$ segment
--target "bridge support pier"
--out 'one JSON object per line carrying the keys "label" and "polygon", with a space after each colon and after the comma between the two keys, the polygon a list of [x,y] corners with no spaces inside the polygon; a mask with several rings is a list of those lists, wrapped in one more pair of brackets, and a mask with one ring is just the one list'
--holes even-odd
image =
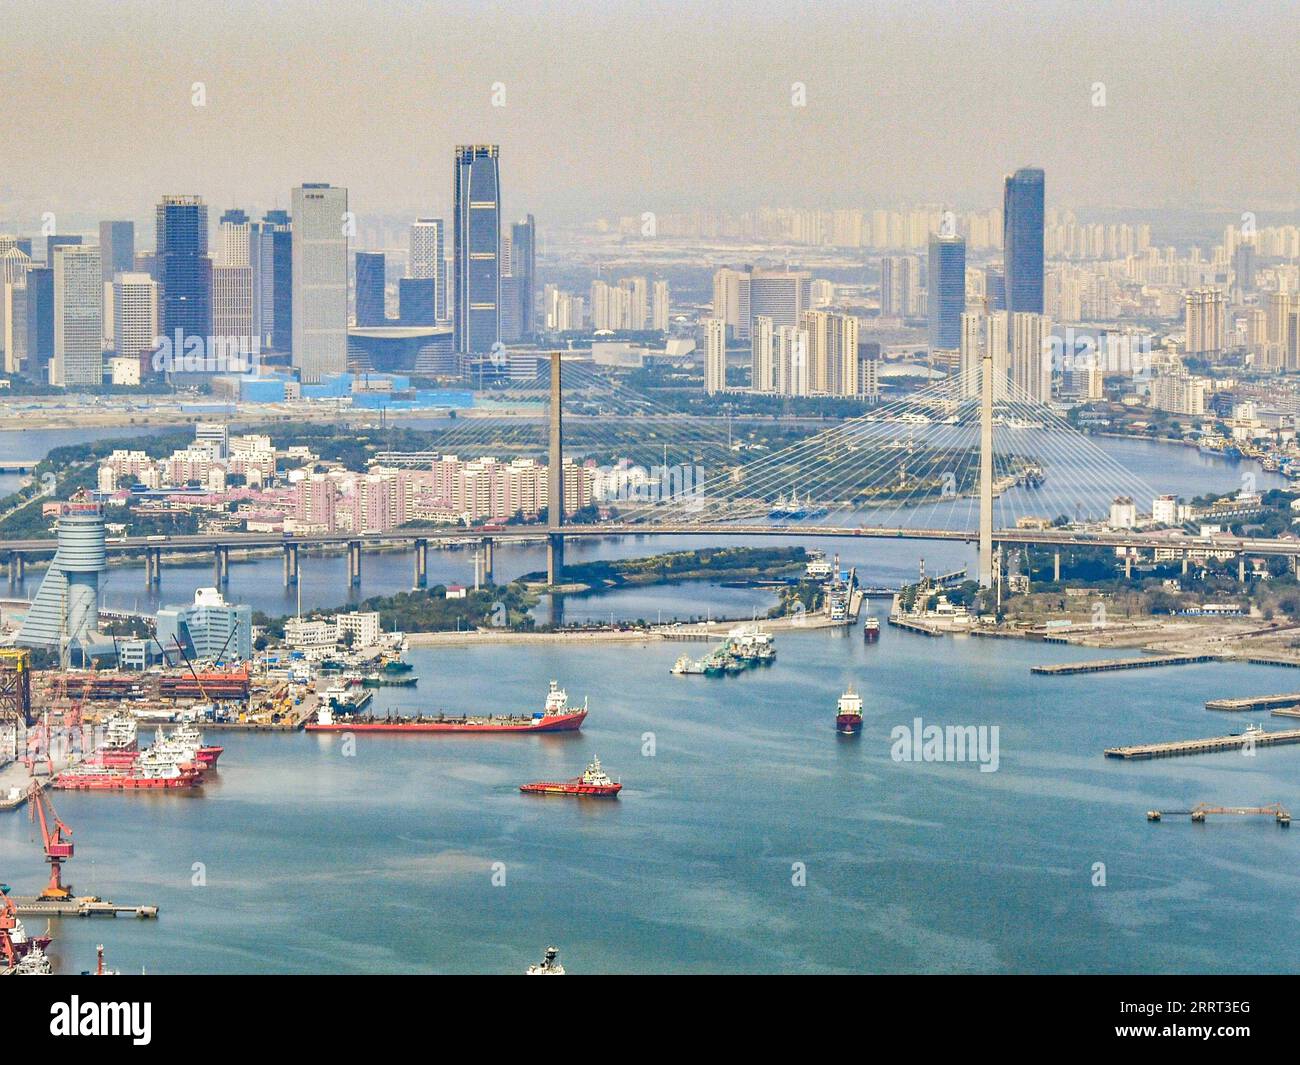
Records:
{"label": "bridge support pier", "polygon": [[1132,555],[1128,549],[1126,549],[1125,558],[1125,578],[1128,579],[1132,577]]}
{"label": "bridge support pier", "polygon": [[1060,573],[1061,557],[1060,551],[1059,549],[1054,552],[1053,575],[1054,582],[1059,583],[1061,579]]}
{"label": "bridge support pier", "polygon": [[12,553],[9,558],[8,571],[9,582],[11,585],[23,582],[25,578],[25,559],[23,555],[16,553]]}
{"label": "bridge support pier", "polygon": [[1181,560],[1181,571],[1182,575],[1186,575],[1188,573],[1189,565],[1189,561],[1187,555],[1184,553]]}
{"label": "bridge support pier", "polygon": [[145,548],[145,581],[147,590],[161,584],[161,548]]}
{"label": "bridge support pier", "polygon": [[424,539],[417,539],[414,543],[414,567],[413,588],[426,588],[428,583],[427,571],[428,541]]}
{"label": "bridge support pier", "polygon": [[485,583],[490,584],[494,583],[494,541],[489,537],[482,540],[483,558],[483,575]]}
{"label": "bridge support pier", "polygon": [[299,575],[299,567],[298,544],[288,543],[283,546],[283,583],[286,588],[298,583]]}
{"label": "bridge support pier", "polygon": [[361,582],[361,562],[362,546],[360,541],[348,541],[348,578],[350,587],[359,587]]}
{"label": "bridge support pier", "polygon": [[214,550],[214,584],[219,588],[229,583],[229,547],[218,545]]}
{"label": "bridge support pier", "polygon": [[564,557],[564,540],[561,534],[552,533],[548,536],[547,545],[547,584],[554,586],[563,582]]}
{"label": "bridge support pier", "polygon": [[1244,554],[1238,556],[1238,582],[1242,584],[1246,584],[1246,558]]}

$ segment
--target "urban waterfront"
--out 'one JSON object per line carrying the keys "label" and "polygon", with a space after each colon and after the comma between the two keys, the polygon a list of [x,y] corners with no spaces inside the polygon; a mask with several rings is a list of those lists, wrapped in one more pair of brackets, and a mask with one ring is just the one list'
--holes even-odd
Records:
{"label": "urban waterfront", "polygon": [[[347,758],[340,735],[223,733],[220,770],[194,795],[59,794],[59,813],[75,826],[78,851],[68,875],[80,891],[162,907],[158,922],[61,920],[51,952],[65,970],[91,966],[97,941],[126,972],[520,972],[546,942],[559,943],[570,972],[701,971],[770,972],[1216,972],[1283,971],[1294,966],[1296,923],[1294,850],[1290,834],[1253,821],[1147,824],[1148,808],[1186,808],[1196,802],[1294,805],[1300,750],[1286,748],[1131,764],[1103,759],[1106,745],[1225,731],[1224,717],[1203,710],[1204,699],[1295,688],[1294,670],[1225,663],[1067,679],[1029,676],[1029,665],[1094,657],[1095,651],[1019,641],[933,640],[890,629],[872,646],[856,632],[782,632],[776,664],[726,680],[668,676],[682,643],[413,649],[419,687],[378,691],[376,711],[535,709],[553,677],[592,709],[582,733],[549,737],[364,737]],[[892,761],[890,729],[924,723],[1000,727],[999,767]],[[576,774],[594,754],[626,785],[618,803],[582,804],[520,796],[518,783]],[[0,817],[0,858],[16,891],[43,877],[39,844],[24,813]],[[856,740],[834,733],[835,698],[850,682],[864,695],[866,727]],[[806,866],[806,886],[794,887],[795,862]],[[207,886],[190,886],[200,862]]]}

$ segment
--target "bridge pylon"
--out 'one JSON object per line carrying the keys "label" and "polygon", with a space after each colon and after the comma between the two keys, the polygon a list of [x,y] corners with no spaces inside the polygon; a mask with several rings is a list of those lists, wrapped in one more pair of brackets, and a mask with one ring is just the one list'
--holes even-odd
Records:
{"label": "bridge pylon", "polygon": [[553,351],[549,354],[550,366],[549,450],[548,459],[548,501],[547,582],[552,586],[562,583],[564,563],[564,539],[561,531],[564,514],[564,484],[562,428],[561,351]]}
{"label": "bridge pylon", "polygon": [[992,516],[993,444],[993,384],[994,364],[991,351],[986,350],[981,363],[980,439],[978,580],[981,588],[991,587],[993,580]]}

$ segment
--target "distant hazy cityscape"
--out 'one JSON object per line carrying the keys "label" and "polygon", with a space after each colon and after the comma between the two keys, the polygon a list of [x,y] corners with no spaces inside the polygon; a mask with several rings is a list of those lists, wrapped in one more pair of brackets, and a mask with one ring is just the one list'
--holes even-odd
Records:
{"label": "distant hazy cityscape", "polygon": [[[1132,152],[1133,84],[1071,57],[1071,104],[977,86],[913,87],[907,63],[871,65],[871,193],[855,171],[867,147],[836,137],[847,102],[800,125],[827,97],[826,77],[770,73],[780,114],[740,146],[717,87],[694,111],[678,41],[628,43],[608,25],[607,94],[644,94],[634,122],[611,99],[606,156],[569,150],[592,134],[561,106],[543,152],[528,118],[552,72],[512,35],[478,102],[409,169],[381,152],[403,93],[370,93],[356,69],[339,73],[356,125],[346,157],[304,152],[292,186],[276,190],[312,125],[268,88],[263,112],[215,67],[176,82],[195,138],[185,171],[156,162],[129,196],[118,165],[84,166],[82,201],[70,204],[62,176],[0,197],[0,795],[0,973],[43,974],[111,964],[167,972],[393,972],[1230,972],[1294,970],[1294,914],[1257,900],[1295,878],[1288,834],[1300,755],[1300,433],[1300,204],[1255,173],[1240,204]],[[284,139],[251,154],[245,192],[199,150],[212,134]],[[985,127],[919,138],[932,96],[966,112],[970,94],[995,101]],[[301,105],[331,129],[342,97],[313,79]],[[912,56],[891,10],[862,40]],[[1167,104],[1152,104],[1142,148],[1164,159]],[[808,14],[831,71],[856,58],[822,36],[831,14]],[[1221,160],[1191,155],[1186,169],[1246,166],[1221,129]],[[1084,113],[1114,150],[1089,171]],[[343,180],[372,151],[366,198]],[[646,59],[664,63],[663,85],[636,87]],[[759,146],[791,187],[752,169]],[[87,927],[72,918],[110,913],[143,918]],[[152,80],[140,113],[167,114]],[[686,37],[720,39],[701,12]],[[764,35],[784,22],[771,11],[753,16]],[[247,9],[250,27],[288,16]],[[1059,149],[1078,137],[1077,168]]]}

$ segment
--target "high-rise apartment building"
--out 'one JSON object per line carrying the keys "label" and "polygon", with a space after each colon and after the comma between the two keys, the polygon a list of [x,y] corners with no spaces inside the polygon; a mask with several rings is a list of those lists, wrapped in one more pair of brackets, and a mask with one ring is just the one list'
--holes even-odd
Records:
{"label": "high-rise apartment building", "polygon": [[1212,288],[1203,288],[1186,293],[1185,299],[1185,326],[1186,332],[1185,351],[1189,354],[1215,354],[1223,351],[1225,344],[1224,320],[1225,300],[1222,291]]}
{"label": "high-rise apartment building", "polygon": [[726,387],[726,321],[717,317],[704,318],[701,322],[704,333],[704,386],[706,394],[714,394],[724,391]]}

